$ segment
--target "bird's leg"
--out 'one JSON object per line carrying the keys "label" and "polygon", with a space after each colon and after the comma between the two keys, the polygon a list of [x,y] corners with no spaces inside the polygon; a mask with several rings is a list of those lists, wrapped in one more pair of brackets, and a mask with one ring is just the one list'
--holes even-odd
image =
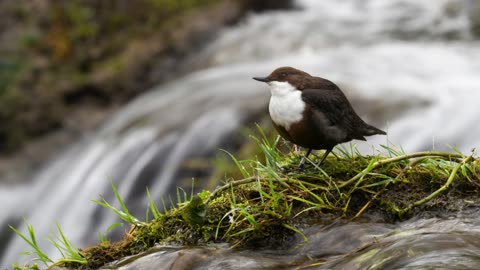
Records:
{"label": "bird's leg", "polygon": [[334,148],[329,148],[331,149],[326,149],[325,153],[324,154],[321,159],[317,165],[319,168],[320,166],[326,158],[328,155],[333,149]]}
{"label": "bird's leg", "polygon": [[308,149],[305,155],[300,162],[297,168],[298,170],[302,170],[301,169],[303,166],[306,160],[310,154],[312,150],[313,149]]}

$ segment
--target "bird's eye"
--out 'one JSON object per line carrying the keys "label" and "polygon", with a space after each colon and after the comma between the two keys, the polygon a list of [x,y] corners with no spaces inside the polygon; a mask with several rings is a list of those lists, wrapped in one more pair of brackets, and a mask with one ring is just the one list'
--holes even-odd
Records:
{"label": "bird's eye", "polygon": [[282,77],[286,77],[288,75],[286,73],[282,73],[281,76]]}

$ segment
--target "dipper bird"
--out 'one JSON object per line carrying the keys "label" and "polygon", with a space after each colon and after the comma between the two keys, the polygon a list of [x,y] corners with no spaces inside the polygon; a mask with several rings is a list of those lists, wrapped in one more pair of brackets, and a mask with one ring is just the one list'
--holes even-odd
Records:
{"label": "dipper bird", "polygon": [[271,93],[269,104],[269,114],[278,133],[285,139],[308,150],[298,166],[298,170],[302,167],[312,150],[326,149],[318,165],[319,167],[331,151],[338,144],[350,141],[354,139],[361,140],[366,140],[364,136],[387,133],[364,122],[356,113],[344,94],[337,85],[326,79],[312,76],[305,72],[291,67],[279,67],[266,77],[253,77],[258,81],[268,83]]}

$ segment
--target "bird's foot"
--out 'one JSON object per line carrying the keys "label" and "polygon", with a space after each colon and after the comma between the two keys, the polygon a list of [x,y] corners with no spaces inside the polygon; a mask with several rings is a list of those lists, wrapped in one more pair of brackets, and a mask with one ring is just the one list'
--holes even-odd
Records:
{"label": "bird's foot", "polygon": [[297,171],[304,171],[304,165],[306,160],[305,156],[300,162],[297,167]]}
{"label": "bird's foot", "polygon": [[301,160],[298,166],[297,167],[297,171],[303,171],[303,167],[308,157],[312,150],[313,149],[308,149],[306,153]]}
{"label": "bird's foot", "polygon": [[302,166],[300,167],[299,165],[297,168],[297,172],[305,172],[305,168]]}
{"label": "bird's foot", "polygon": [[307,162],[307,158],[305,156],[300,162],[297,167],[297,171],[305,171],[305,166]]}
{"label": "bird's foot", "polygon": [[297,167],[297,171],[299,172],[303,172],[304,171],[303,164],[299,164]]}

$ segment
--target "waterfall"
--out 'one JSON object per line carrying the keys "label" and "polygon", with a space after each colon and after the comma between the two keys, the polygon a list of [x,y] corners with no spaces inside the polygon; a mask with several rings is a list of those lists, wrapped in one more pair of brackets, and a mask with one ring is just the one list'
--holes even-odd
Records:
{"label": "waterfall", "polygon": [[[10,234],[7,224],[14,225],[25,233],[26,229],[20,222],[24,216],[34,228],[43,248],[55,258],[55,252],[44,239],[53,232],[57,221],[72,242],[81,248],[97,242],[97,232],[102,231],[117,220],[116,216],[89,201],[103,197],[110,202],[115,202],[109,183],[114,182],[134,214],[143,215],[146,208],[145,187],[149,187],[153,198],[165,197],[174,190],[184,162],[195,157],[212,156],[222,143],[254,113],[266,111],[269,93],[265,86],[254,81],[250,77],[266,75],[276,67],[289,65],[336,82],[344,91],[363,118],[388,132],[388,137],[374,136],[367,142],[356,142],[363,151],[371,151],[380,144],[392,144],[401,146],[407,151],[435,149],[444,150],[452,145],[465,152],[480,145],[480,126],[478,122],[480,91],[480,45],[470,34],[469,16],[461,0],[391,0],[298,0],[299,9],[291,11],[279,11],[250,15],[243,23],[224,30],[214,42],[198,55],[195,60],[209,63],[210,67],[153,89],[125,106],[96,132],[86,136],[49,161],[29,180],[16,186],[0,186],[0,231],[2,235]],[[9,242],[2,243],[0,267],[9,267],[9,263],[25,261],[18,254],[30,248],[19,237],[2,236]]]}

